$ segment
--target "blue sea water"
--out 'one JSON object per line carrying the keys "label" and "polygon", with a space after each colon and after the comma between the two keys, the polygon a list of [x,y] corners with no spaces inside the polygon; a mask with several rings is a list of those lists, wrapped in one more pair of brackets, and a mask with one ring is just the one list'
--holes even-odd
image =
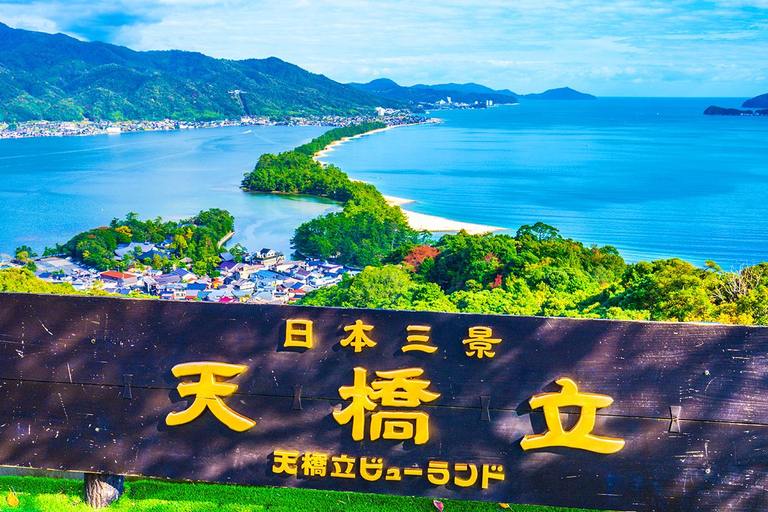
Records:
{"label": "blue sea water", "polygon": [[[399,128],[356,139],[338,147],[326,157],[354,177],[373,183],[385,194],[416,200],[406,208],[457,220],[499,226],[515,231],[520,225],[542,221],[558,227],[563,235],[586,243],[615,246],[630,262],[677,256],[699,265],[711,258],[726,268],[768,260],[768,118],[703,116],[702,111],[711,104],[739,107],[741,99],[601,98],[595,101],[531,101],[484,110],[436,111],[429,115],[445,120],[442,124]],[[132,211],[144,218],[180,219],[210,207],[226,208],[236,216],[236,241],[253,248],[270,247],[286,251],[296,225],[338,207],[329,201],[245,193],[238,188],[243,173],[251,169],[261,153],[287,150],[325,131],[320,127],[238,127],[174,132],[150,132],[109,136],[0,140],[0,251],[9,253],[24,242],[40,252],[44,246],[64,242],[75,233],[107,223]]]}
{"label": "blue sea water", "polygon": [[727,269],[768,259],[768,118],[707,116],[701,114],[708,105],[739,107],[743,99],[725,98],[601,98],[595,101],[524,101],[515,106],[501,106],[484,110],[433,111],[429,116],[444,119],[444,124],[393,129],[342,144],[325,158],[356,178],[372,183],[385,194],[416,200],[404,208],[463,221],[509,228],[513,232],[521,225],[542,221],[559,228],[563,235],[589,244],[613,245],[630,261],[680,257],[698,265],[712,259]]}
{"label": "blue sea water", "polygon": [[136,211],[142,219],[160,216],[167,220],[177,220],[191,216],[203,209],[220,208],[229,210],[236,218],[236,234],[231,243],[239,242],[252,249],[267,247],[288,251],[290,238],[296,226],[327,211],[337,209],[337,204],[322,200],[247,193],[238,188],[243,174],[252,169],[261,154],[286,150],[308,141],[326,130],[321,127],[230,127],[169,132],[149,132],[79,137],[0,140],[0,253],[9,253],[22,244],[27,244],[41,254],[43,247],[65,242],[76,233],[108,224],[111,219]]}

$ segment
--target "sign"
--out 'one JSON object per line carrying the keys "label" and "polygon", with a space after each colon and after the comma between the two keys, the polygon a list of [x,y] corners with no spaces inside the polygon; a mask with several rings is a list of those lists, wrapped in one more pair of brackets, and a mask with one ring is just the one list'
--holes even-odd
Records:
{"label": "sign", "polygon": [[620,510],[707,509],[755,510],[766,507],[768,475],[768,328],[757,327],[277,306],[230,305],[104,298],[0,294],[0,464],[196,480]]}

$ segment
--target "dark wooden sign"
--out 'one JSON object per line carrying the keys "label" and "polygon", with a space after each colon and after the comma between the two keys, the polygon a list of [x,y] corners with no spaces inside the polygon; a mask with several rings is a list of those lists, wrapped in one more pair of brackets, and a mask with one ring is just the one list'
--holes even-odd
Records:
{"label": "dark wooden sign", "polygon": [[224,482],[623,510],[706,509],[758,510],[768,505],[768,328],[753,327],[276,306],[227,305],[100,298],[0,294],[0,464]]}

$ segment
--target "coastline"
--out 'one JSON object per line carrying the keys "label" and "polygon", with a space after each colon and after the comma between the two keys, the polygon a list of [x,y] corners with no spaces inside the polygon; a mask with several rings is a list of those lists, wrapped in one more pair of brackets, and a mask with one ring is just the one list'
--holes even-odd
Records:
{"label": "coastline", "polygon": [[433,118],[423,123],[412,123],[393,125],[388,125],[388,126],[349,137],[345,137],[337,141],[333,141],[321,150],[316,152],[313,156],[313,160],[327,166],[330,163],[321,161],[320,158],[325,157],[337,147],[351,140],[396,128],[415,126],[419,126],[425,124],[436,124],[442,122],[442,121]]}
{"label": "coastline", "polygon": [[[416,212],[401,207],[406,204],[417,203],[415,200],[390,196],[381,194],[390,206],[399,206],[413,229],[420,231],[455,233],[463,230],[470,234],[483,234],[506,230],[508,228],[458,221],[443,217]],[[314,160],[324,165],[330,164],[319,159],[326,157],[339,146],[351,140],[364,136],[373,134],[394,128],[420,125],[425,123],[394,125],[350,137],[346,137],[338,141],[334,141],[313,155]],[[429,122],[436,123],[443,122],[435,120]]]}

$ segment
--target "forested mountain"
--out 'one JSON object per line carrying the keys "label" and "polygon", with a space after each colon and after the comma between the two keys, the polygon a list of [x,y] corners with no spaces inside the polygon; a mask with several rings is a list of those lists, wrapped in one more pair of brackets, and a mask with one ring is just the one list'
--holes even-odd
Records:
{"label": "forested mountain", "polygon": [[394,102],[389,102],[276,58],[239,60],[216,59],[199,53],[174,50],[139,52],[124,47],[98,42],[84,42],[62,34],[54,35],[11,28],[0,22],[0,121],[105,119],[110,120],[155,120],[167,118],[182,120],[208,120],[239,117],[244,115],[270,116],[367,113],[377,106],[399,106]]}
{"label": "forested mountain", "polygon": [[747,108],[768,108],[768,92],[767,94],[763,94],[745,101],[742,105],[742,107]]}
{"label": "forested mountain", "polygon": [[451,83],[430,85],[420,84],[413,85],[413,88],[431,89],[440,90],[457,91],[465,93],[492,94],[499,94],[516,98],[516,97],[520,96],[508,89],[495,90],[484,85],[470,82],[465,84]]}
{"label": "forested mountain", "polygon": [[418,84],[411,86],[401,86],[388,78],[380,78],[367,83],[350,83],[349,85],[366,92],[396,101],[415,104],[424,103],[434,104],[449,97],[455,102],[471,104],[475,102],[484,103],[489,99],[497,104],[509,104],[518,102],[518,98],[536,100],[595,100],[595,96],[577,91],[568,87],[550,89],[541,93],[523,94],[516,94],[508,89],[495,90],[486,86],[472,82],[463,84],[451,83],[432,85]]}
{"label": "forested mountain", "polygon": [[453,102],[466,103],[472,104],[476,102],[484,104],[487,99],[499,104],[510,103],[517,103],[517,99],[512,95],[499,93],[490,89],[486,91],[469,91],[461,85],[462,90],[439,89],[429,86],[419,85],[408,87],[401,86],[390,79],[382,78],[366,83],[350,83],[349,85],[362,91],[395,101],[416,104],[423,103],[434,104],[442,100],[446,101],[449,96]]}

